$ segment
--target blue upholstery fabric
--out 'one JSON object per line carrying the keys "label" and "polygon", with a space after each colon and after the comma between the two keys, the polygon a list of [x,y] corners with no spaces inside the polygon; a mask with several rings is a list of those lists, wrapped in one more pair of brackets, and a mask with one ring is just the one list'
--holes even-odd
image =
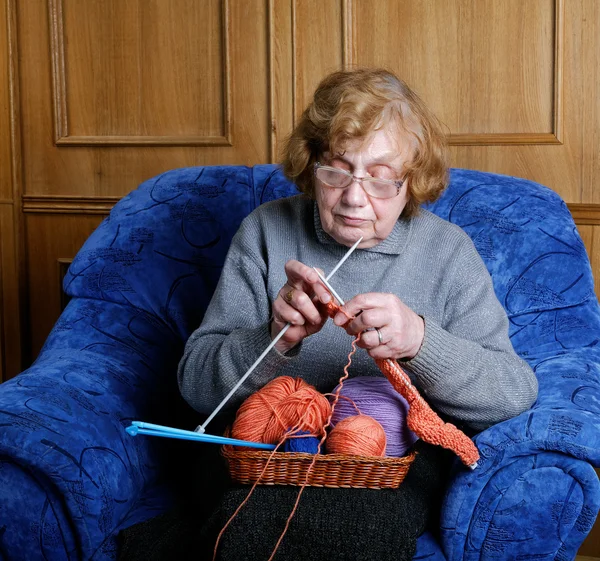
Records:
{"label": "blue upholstery fabric", "polygon": [[[174,373],[186,339],[200,322],[215,286],[232,237],[243,217],[262,202],[297,192],[274,165],[247,167],[227,166],[173,170],[149,180],[118,203],[77,254],[63,283],[70,300],[33,367],[0,387],[0,560],[115,559],[117,531],[169,509],[179,491],[166,466],[173,449],[184,455],[190,443],[129,436],[123,430],[134,418],[174,426],[180,406]],[[497,295],[507,310],[514,349],[534,367],[540,383],[539,399],[530,411],[482,432],[475,439],[483,458],[473,473],[457,463],[444,502],[439,538],[429,533],[419,538],[416,560],[571,559],[596,518],[600,502],[600,489],[592,465],[600,466],[600,313],[586,252],[564,202],[550,190],[525,180],[465,170],[453,170],[450,187],[430,210],[463,227],[473,239],[491,273]]]}

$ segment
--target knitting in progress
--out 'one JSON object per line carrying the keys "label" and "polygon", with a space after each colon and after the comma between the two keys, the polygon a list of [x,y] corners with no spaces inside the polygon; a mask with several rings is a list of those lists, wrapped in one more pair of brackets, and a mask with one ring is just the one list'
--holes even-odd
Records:
{"label": "knitting in progress", "polygon": [[[456,453],[464,464],[474,469],[479,459],[479,453],[473,441],[454,425],[450,423],[444,423],[421,396],[397,362],[389,359],[377,359],[376,363],[382,372],[390,382],[396,391],[404,397],[410,406],[407,417],[408,427],[416,434],[426,442],[444,447]],[[328,316],[333,318],[342,309],[332,301],[322,305]]]}

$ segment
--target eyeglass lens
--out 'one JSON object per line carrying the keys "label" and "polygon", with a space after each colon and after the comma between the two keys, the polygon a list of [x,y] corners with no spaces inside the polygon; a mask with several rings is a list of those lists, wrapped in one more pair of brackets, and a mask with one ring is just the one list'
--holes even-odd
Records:
{"label": "eyeglass lens", "polygon": [[390,198],[396,195],[399,189],[398,185],[394,182],[367,177],[363,178],[356,178],[347,172],[330,168],[316,167],[316,175],[319,180],[330,187],[337,188],[347,188],[354,181],[360,182],[366,193],[377,198]]}

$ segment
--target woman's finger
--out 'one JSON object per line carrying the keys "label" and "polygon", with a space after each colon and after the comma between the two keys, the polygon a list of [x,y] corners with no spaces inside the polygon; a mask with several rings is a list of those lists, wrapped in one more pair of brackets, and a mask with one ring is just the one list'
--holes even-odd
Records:
{"label": "woman's finger", "polygon": [[[389,297],[394,295],[380,293],[367,293],[357,295],[347,302],[341,307],[341,311],[333,318],[336,325],[343,325],[348,322],[348,316],[353,317],[360,317],[369,310],[375,308],[386,308],[390,306]],[[374,327],[372,324],[364,327]]]}
{"label": "woman's finger", "polygon": [[378,334],[375,328],[362,332],[360,339],[356,344],[360,347],[369,350],[381,345]]}
{"label": "woman's finger", "polygon": [[288,284],[292,287],[301,288],[311,286],[319,282],[319,277],[314,269],[296,260],[290,260],[285,264],[284,269],[288,280]]}
{"label": "woman's finger", "polygon": [[344,324],[344,329],[350,334],[356,335],[357,333],[381,327],[389,323],[390,319],[390,311],[386,308],[382,307],[365,310],[350,321],[344,316],[347,323]]}
{"label": "woman's finger", "polygon": [[303,289],[294,287],[286,283],[279,293],[282,303],[275,302],[279,312],[280,317],[290,317],[295,318],[297,314],[302,316],[303,321],[292,321],[296,325],[304,325],[304,318],[311,323],[316,324],[320,323],[322,319],[321,315],[317,309],[309,296]]}
{"label": "woman's finger", "polygon": [[[310,295],[313,294],[317,296],[321,302],[326,303],[330,301],[331,297],[327,288],[322,283],[315,269],[295,260],[289,260],[285,266],[285,270],[290,286],[302,288]],[[319,273],[323,274],[323,271],[319,269]]]}

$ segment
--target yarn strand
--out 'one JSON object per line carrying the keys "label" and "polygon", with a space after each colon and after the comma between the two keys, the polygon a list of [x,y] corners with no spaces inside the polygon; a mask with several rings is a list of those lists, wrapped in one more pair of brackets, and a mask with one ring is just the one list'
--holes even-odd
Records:
{"label": "yarn strand", "polygon": [[307,470],[304,482],[301,487],[292,510],[289,515],[282,533],[279,538],[271,555],[267,561],[272,561],[289,527],[291,521],[296,511],[302,494],[308,483],[310,474],[316,462],[319,453],[320,453],[327,436],[326,430],[330,425],[334,410],[339,398],[343,383],[349,376],[349,368],[352,361],[352,357],[355,353],[357,349],[356,344],[360,339],[360,333],[352,342],[352,349],[348,356],[348,361],[344,368],[344,374],[339,381],[338,387],[334,393],[334,403],[332,404],[331,411],[323,427],[321,440],[319,442],[317,452],[311,462]]}

